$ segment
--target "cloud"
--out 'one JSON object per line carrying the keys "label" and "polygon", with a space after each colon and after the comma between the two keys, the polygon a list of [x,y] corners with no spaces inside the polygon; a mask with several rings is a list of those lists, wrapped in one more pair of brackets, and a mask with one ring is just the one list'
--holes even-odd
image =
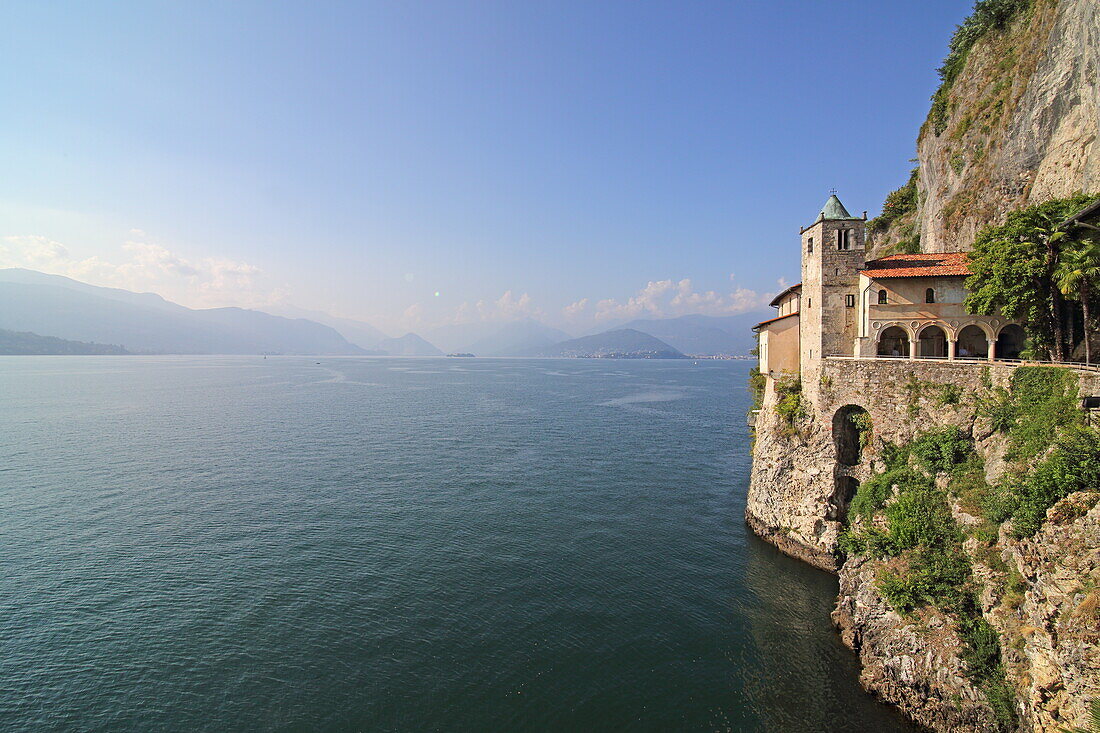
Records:
{"label": "cloud", "polygon": [[156,292],[171,300],[197,307],[236,305],[251,307],[271,302],[277,293],[264,286],[261,281],[262,271],[254,265],[222,257],[207,257],[196,260],[185,259],[161,245],[141,240],[145,233],[135,229],[129,232],[133,239],[121,244],[121,255],[115,262],[96,256],[81,258],[74,257],[65,245],[40,235],[7,236],[0,238],[0,267],[21,267],[70,277],[97,285]]}
{"label": "cloud", "polygon": [[536,306],[527,292],[517,296],[512,290],[508,290],[495,300],[479,300],[474,303],[464,302],[456,308],[453,314],[444,321],[447,325],[458,325],[485,322],[505,322],[533,318],[543,318],[544,312]]}
{"label": "cloud", "polygon": [[[597,321],[613,319],[646,317],[657,318],[666,318],[692,314],[717,315],[730,315],[754,310],[767,304],[771,296],[746,288],[736,287],[728,293],[720,293],[712,290],[696,291],[690,278],[677,281],[669,280],[652,281],[624,302],[614,299],[603,299],[596,303],[594,317]],[[577,313],[582,312],[587,301],[579,301],[566,308],[567,318],[571,308]]]}

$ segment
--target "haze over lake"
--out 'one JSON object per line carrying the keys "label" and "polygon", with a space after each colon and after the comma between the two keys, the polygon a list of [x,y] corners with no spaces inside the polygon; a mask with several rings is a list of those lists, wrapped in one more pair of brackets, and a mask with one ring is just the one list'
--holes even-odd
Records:
{"label": "haze over lake", "polygon": [[837,580],[786,557],[748,535],[742,520],[750,457],[744,419],[748,362],[210,357],[0,357],[0,566],[0,729],[139,730],[909,730],[858,689],[855,661],[828,626]]}

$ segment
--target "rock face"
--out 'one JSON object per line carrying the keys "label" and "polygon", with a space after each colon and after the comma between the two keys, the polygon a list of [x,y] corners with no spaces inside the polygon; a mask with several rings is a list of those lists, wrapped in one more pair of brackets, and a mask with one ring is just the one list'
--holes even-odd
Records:
{"label": "rock face", "polygon": [[917,723],[928,729],[973,733],[995,730],[994,717],[982,694],[970,683],[960,656],[961,644],[950,619],[936,611],[924,611],[918,621],[909,621],[896,614],[875,590],[876,563],[854,558],[841,568],[839,601],[832,617],[844,643],[858,655],[861,663],[861,685],[884,700],[901,708]]}
{"label": "rock face", "polygon": [[1087,701],[1100,697],[1100,503],[1100,492],[1072,494],[1048,510],[1047,521],[1036,537],[1010,545],[1003,554],[1014,564],[1029,586],[1018,608],[995,608],[993,613],[1003,635],[1015,641],[1005,655],[1010,672],[1023,683],[1020,692],[1021,703],[1035,730],[1051,730],[1085,724]]}
{"label": "rock face", "polygon": [[[758,418],[746,518],[752,530],[787,553],[840,575],[840,593],[833,619],[843,639],[859,656],[863,669],[860,681],[868,691],[895,705],[923,727],[939,731],[997,731],[994,713],[983,693],[967,677],[955,621],[934,609],[922,609],[910,620],[894,612],[878,591],[876,578],[891,561],[854,557],[842,558],[837,546],[855,484],[881,469],[884,442],[905,443],[929,428],[953,425],[972,436],[992,483],[1013,467],[1005,458],[1006,440],[993,432],[974,409],[979,393],[1008,384],[1015,367],[999,364],[825,359],[817,381],[801,385],[798,409],[781,414],[782,386],[770,379]],[[975,579],[981,587],[982,614],[1001,636],[1003,658],[1022,731],[1049,731],[1084,724],[1087,703],[1100,695],[1100,494],[1076,493],[1052,507],[1040,532],[1030,539],[1016,541],[1003,532],[996,545],[1002,560],[992,568],[978,561],[974,545],[969,546]],[[853,454],[840,417],[853,409],[865,409],[874,427],[867,446]],[[1100,374],[1078,373],[1081,393],[1100,394]],[[956,504],[952,510],[961,525],[978,523]],[[1022,588],[1006,592],[1008,576],[1019,577]]]}
{"label": "rock face", "polygon": [[872,238],[878,253],[919,231],[921,250],[933,253],[969,250],[977,230],[990,223],[1000,223],[1012,209],[1080,192],[1100,192],[1100,6],[1093,0],[1032,0],[1031,7],[1003,29],[989,30],[970,50],[964,67],[948,90],[945,117],[938,119],[934,109],[918,136],[919,202],[915,217],[905,217]]}

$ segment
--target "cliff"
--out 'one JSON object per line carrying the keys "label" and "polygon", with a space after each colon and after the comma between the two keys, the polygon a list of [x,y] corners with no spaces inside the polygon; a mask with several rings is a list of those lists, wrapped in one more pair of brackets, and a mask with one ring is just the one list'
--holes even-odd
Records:
{"label": "cliff", "polygon": [[877,256],[890,251],[965,252],[982,225],[1001,223],[1008,211],[1050,199],[1100,190],[1100,5],[1093,0],[982,0],[953,38],[952,50],[940,72],[943,81],[917,140],[918,165],[910,181],[886,200],[882,216],[870,223],[870,243]]}
{"label": "cliff", "polygon": [[[745,517],[756,532],[788,553],[840,574],[840,592],[833,618],[843,640],[860,656],[864,688],[898,707],[923,726],[936,731],[1052,730],[1084,723],[1089,701],[1100,698],[1100,496],[1094,489],[1100,480],[1079,466],[1100,471],[1095,455],[1072,470],[1087,492],[1061,482],[1070,495],[1050,505],[1021,503],[1005,516],[995,515],[1004,493],[1057,459],[1055,434],[1078,423],[1077,394],[1100,394],[1100,374],[1062,368],[826,359],[817,383],[795,385],[793,378],[768,381],[757,426],[753,471]],[[1094,430],[1082,439],[1095,442]]]}

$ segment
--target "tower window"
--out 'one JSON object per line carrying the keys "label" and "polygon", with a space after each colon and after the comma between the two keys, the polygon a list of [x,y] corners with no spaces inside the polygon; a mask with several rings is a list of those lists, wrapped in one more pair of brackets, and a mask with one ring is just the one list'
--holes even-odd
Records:
{"label": "tower window", "polygon": [[855,307],[855,294],[848,294],[845,296],[846,306],[849,307]]}
{"label": "tower window", "polygon": [[878,291],[878,304],[887,304],[888,300],[887,299],[887,291],[883,289]]}
{"label": "tower window", "polygon": [[809,237],[807,247],[807,253],[813,253],[814,247],[814,241],[813,237]]}
{"label": "tower window", "polygon": [[843,251],[849,250],[851,245],[850,236],[852,230],[848,229],[838,230],[837,231],[837,249]]}
{"label": "tower window", "polygon": [[835,276],[839,276],[839,268],[834,268],[834,274]]}
{"label": "tower window", "polygon": [[925,296],[926,303],[935,303],[936,301],[935,296],[935,292],[933,288],[927,288]]}
{"label": "tower window", "polygon": [[813,307],[812,306],[812,298],[808,298],[807,301],[807,308]]}

